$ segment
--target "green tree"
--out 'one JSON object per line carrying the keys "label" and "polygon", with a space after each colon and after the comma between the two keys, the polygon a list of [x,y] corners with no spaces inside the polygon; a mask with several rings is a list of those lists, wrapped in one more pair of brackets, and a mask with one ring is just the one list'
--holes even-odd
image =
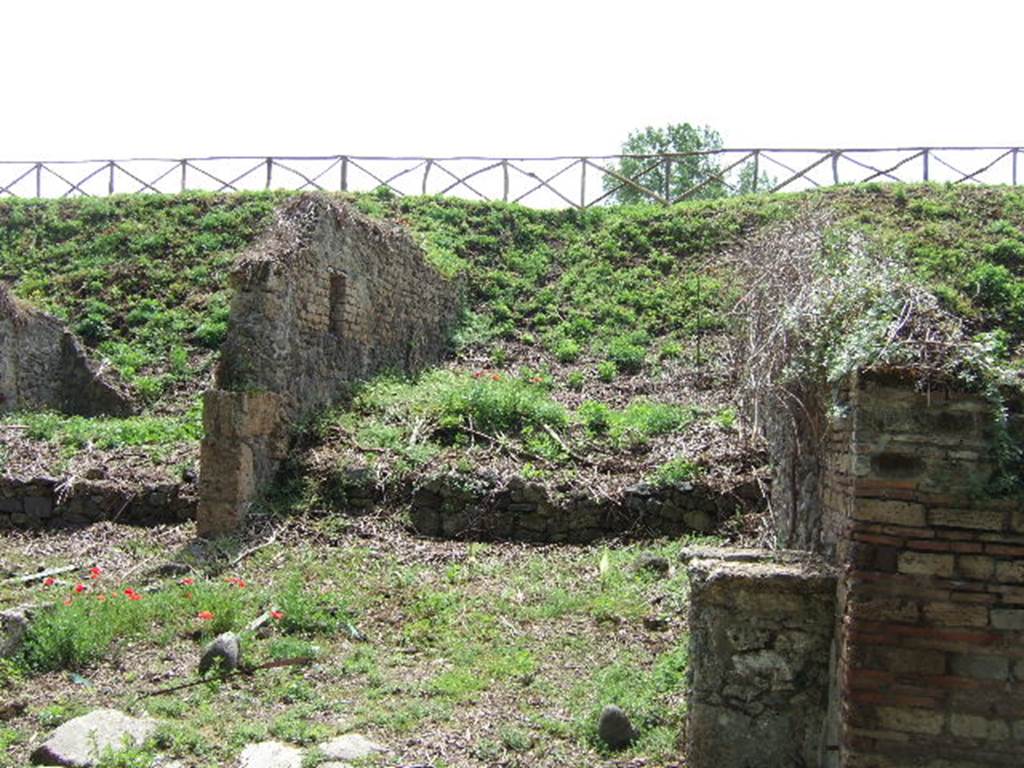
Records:
{"label": "green tree", "polygon": [[[663,197],[674,201],[691,190],[687,199],[710,199],[735,194],[745,194],[755,191],[753,164],[749,162],[729,174],[732,178],[728,184],[716,175],[721,172],[720,158],[714,152],[723,148],[721,135],[709,126],[693,126],[689,122],[657,128],[649,126],[641,130],[631,132],[621,148],[622,155],[634,155],[609,166],[609,170]],[[656,198],[608,173],[603,180],[605,192],[612,192],[611,200],[621,203],[653,202]],[[756,191],[764,191],[773,187],[773,180],[762,171],[758,175]]]}

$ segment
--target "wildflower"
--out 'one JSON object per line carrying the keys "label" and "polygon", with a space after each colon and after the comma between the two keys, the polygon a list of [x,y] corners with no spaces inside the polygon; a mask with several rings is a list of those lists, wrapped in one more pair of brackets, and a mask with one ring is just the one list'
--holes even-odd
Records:
{"label": "wildflower", "polygon": [[193,577],[183,577],[179,582],[180,585],[185,586],[191,586],[195,583]]}
{"label": "wildflower", "polygon": [[284,616],[284,612],[280,610],[270,610],[270,616],[275,620],[281,620]]}
{"label": "wildflower", "polygon": [[77,593],[82,593],[88,589],[85,584],[79,583],[75,585],[74,590]]}
{"label": "wildflower", "polygon": [[91,567],[89,573],[91,579],[99,579],[102,573],[102,569],[98,567]]}
{"label": "wildflower", "polygon": [[529,379],[530,383],[539,384],[543,382],[542,378],[538,376],[534,376]]}
{"label": "wildflower", "polygon": [[211,611],[205,610],[197,612],[197,618],[204,620],[211,620],[214,618],[214,614]]}
{"label": "wildflower", "polygon": [[43,586],[48,587],[53,586],[57,581],[52,577],[46,577],[43,581]]}
{"label": "wildflower", "polygon": [[124,590],[124,594],[128,599],[133,601],[137,601],[142,599],[142,595],[136,592],[133,588],[129,587]]}
{"label": "wildflower", "polygon": [[246,586],[246,582],[243,579],[235,577],[230,577],[226,579],[227,582],[232,584],[239,588],[243,588]]}
{"label": "wildflower", "polygon": [[71,606],[73,602],[72,598],[68,597],[63,601],[63,605],[66,606]]}
{"label": "wildflower", "polygon": [[102,602],[106,601],[107,597],[106,595],[101,593],[96,596],[96,599],[100,602]]}
{"label": "wildflower", "polygon": [[484,373],[484,371],[479,370],[473,373],[473,378],[476,379],[483,377]]}
{"label": "wildflower", "polygon": [[492,374],[491,379],[496,382],[501,380],[501,378],[500,374],[496,373]]}

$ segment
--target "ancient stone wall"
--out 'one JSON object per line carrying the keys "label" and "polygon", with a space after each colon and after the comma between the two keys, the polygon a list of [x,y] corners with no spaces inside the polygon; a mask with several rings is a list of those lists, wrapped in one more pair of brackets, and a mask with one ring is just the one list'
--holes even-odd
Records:
{"label": "ancient stone wall", "polygon": [[89,358],[83,345],[58,319],[24,304],[13,297],[6,286],[0,283],[0,412],[19,410],[57,410],[65,413],[89,416],[102,415],[128,415],[133,409],[133,403],[125,387],[111,371],[103,371],[100,366]]}
{"label": "ancient stone wall", "polygon": [[684,551],[690,582],[689,625],[690,630],[687,767],[692,768],[771,768],[826,765],[834,749],[827,724],[831,650],[834,630],[836,577],[824,562],[807,553],[728,549]]}
{"label": "ancient stone wall", "polygon": [[994,450],[1000,435],[993,406],[978,396],[947,390],[919,391],[902,381],[871,378],[854,382],[848,409],[830,444],[825,483],[826,519],[843,520],[836,557],[844,568],[839,594],[841,625],[838,689],[841,702],[842,765],[853,767],[906,765],[963,768],[1019,764],[1024,732],[1024,511],[1020,498],[993,498],[987,490],[996,468]]}
{"label": "ancient stone wall", "polygon": [[417,487],[411,496],[411,524],[420,534],[450,538],[584,543],[612,535],[643,536],[678,536],[690,533],[710,534],[718,530],[722,521],[734,515],[738,509],[748,509],[759,504],[760,491],[754,483],[727,494],[690,483],[659,487],[641,484],[628,488],[618,502],[583,492],[554,493],[542,485],[515,477],[504,483],[481,475],[460,474],[439,476]]}
{"label": "ancient stone wall", "polygon": [[0,529],[39,529],[83,526],[103,520],[115,520],[125,523],[146,525],[179,523],[194,517],[196,506],[195,486],[190,483],[160,483],[128,489],[121,485],[99,480],[79,480],[69,486],[62,479],[50,477],[24,479],[0,478]]}
{"label": "ancient stone wall", "polygon": [[216,377],[216,389],[204,398],[206,434],[201,448],[201,498],[198,522],[201,536],[235,530],[256,490],[270,479],[282,455],[289,427],[346,394],[355,382],[381,372],[411,373],[443,357],[459,306],[457,287],[435,271],[403,227],[382,225],[325,196],[309,195],[290,201],[281,210],[274,226],[258,245],[240,259],[232,276],[233,295],[228,331]]}

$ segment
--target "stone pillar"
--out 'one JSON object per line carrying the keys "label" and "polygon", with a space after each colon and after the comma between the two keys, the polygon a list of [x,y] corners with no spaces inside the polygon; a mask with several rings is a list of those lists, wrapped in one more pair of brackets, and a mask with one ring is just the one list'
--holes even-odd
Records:
{"label": "stone pillar", "polygon": [[271,480],[286,451],[287,437],[282,415],[281,396],[267,392],[236,392],[216,389],[205,392],[203,398],[204,435],[200,451],[200,496],[197,514],[197,531],[200,536],[207,537],[235,532],[244,524],[246,513],[261,486]]}
{"label": "stone pillar", "polygon": [[819,766],[829,764],[825,740],[830,676],[830,660],[835,622],[836,576],[821,560],[807,553],[755,550],[701,549],[686,551],[691,589],[689,609],[690,630],[687,767],[692,768]]}

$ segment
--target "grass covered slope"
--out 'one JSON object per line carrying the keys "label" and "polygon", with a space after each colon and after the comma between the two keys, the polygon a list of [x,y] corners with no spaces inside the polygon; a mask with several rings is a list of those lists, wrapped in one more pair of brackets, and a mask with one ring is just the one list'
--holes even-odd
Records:
{"label": "grass covered slope", "polygon": [[[365,212],[408,225],[434,263],[466,285],[466,312],[450,363],[414,382],[378,381],[360,391],[350,409],[325,417],[315,432],[312,472],[317,483],[335,468],[357,461],[372,465],[381,478],[398,477],[429,463],[432,471],[482,465],[575,483],[603,482],[610,488],[630,480],[681,477],[695,473],[727,481],[749,461],[734,438],[735,369],[723,340],[738,321],[733,310],[744,289],[727,256],[753,235],[810,209],[826,210],[836,232],[858,233],[898,261],[976,334],[985,333],[992,354],[1013,367],[1024,333],[1024,192],[1007,187],[867,185],[803,193],[697,202],[668,208],[649,206],[543,211],[503,204],[374,194],[348,197]],[[53,201],[0,200],[0,275],[14,283],[17,294],[68,320],[73,329],[127,378],[148,404],[146,418],[171,419],[174,425],[156,430],[151,422],[97,426],[97,440],[114,431],[144,446],[151,435],[196,434],[195,397],[206,383],[224,330],[228,303],[226,276],[233,258],[260,234],[287,193],[190,194]],[[55,444],[53,421],[31,428],[30,439]],[[88,425],[74,425],[75,442],[89,445]],[[57,454],[64,462],[76,449],[66,439]]]}

